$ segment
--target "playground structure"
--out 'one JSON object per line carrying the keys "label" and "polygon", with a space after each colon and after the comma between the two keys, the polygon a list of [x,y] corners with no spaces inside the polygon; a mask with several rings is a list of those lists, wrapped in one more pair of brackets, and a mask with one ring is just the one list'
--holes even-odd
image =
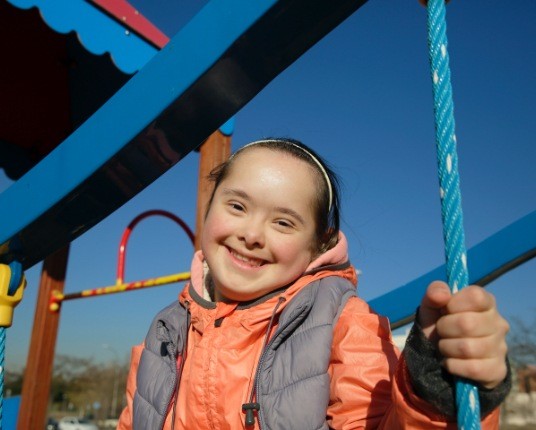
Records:
{"label": "playground structure", "polygon": [[126,251],[128,240],[132,231],[140,221],[151,216],[162,216],[170,219],[174,221],[185,231],[192,244],[195,245],[195,235],[184,221],[175,215],[166,211],[160,210],[150,210],[141,214],[131,221],[124,231],[119,247],[117,269],[117,277],[115,286],[101,287],[74,293],[64,295],[61,291],[54,290],[51,294],[49,308],[50,312],[58,312],[63,301],[70,300],[101,295],[119,293],[142,288],[146,288],[189,280],[190,274],[186,272],[150,279],[125,283],[125,271]]}
{"label": "playground structure", "polygon": [[[320,37],[359,5],[354,2],[337,2],[320,6],[309,23],[295,30],[292,24],[302,5],[266,2],[250,8],[227,39],[213,42],[215,46],[207,47],[207,60],[183,79],[171,49],[160,53],[102,108],[64,142],[60,148],[31,171],[0,197],[6,205],[16,204],[27,217],[9,216],[1,237],[4,261],[18,260],[27,268],[66,245],[135,194],[197,146],[288,64],[266,65],[262,58],[272,58],[277,50],[287,46],[289,57],[284,61],[291,62]],[[535,237],[525,233],[535,231],[535,218],[533,214],[502,231],[469,252],[471,281],[493,278],[534,256]],[[371,303],[379,312],[388,315],[396,325],[411,318],[417,297],[421,295],[426,281],[420,277],[416,282]],[[210,5],[188,28],[171,41],[176,50],[188,50],[185,40],[194,40],[202,29],[214,23],[211,18],[221,12],[218,5]],[[258,79],[250,88],[243,88],[241,79],[228,71],[229,58],[249,67],[248,72]],[[82,152],[93,167],[81,172],[75,172],[69,167],[63,170],[60,156],[79,158]],[[74,209],[88,206],[92,211],[69,227],[54,225],[54,218],[84,215]],[[23,191],[37,197],[46,186],[58,191],[48,202],[26,197],[34,206],[20,200]],[[255,38],[268,31],[275,31],[276,40],[257,52]],[[103,190],[106,185],[117,186],[116,180],[131,176],[138,181],[122,180],[120,190],[111,201]],[[107,150],[90,154],[84,149],[91,137],[93,141],[102,141]],[[135,124],[127,124],[115,113],[126,111],[140,120]],[[498,243],[512,245],[508,253],[485,253]],[[149,88],[143,103],[144,113],[136,110],[132,101]],[[47,172],[67,170],[61,180],[47,178]],[[199,127],[186,135],[180,124],[194,123]],[[122,123],[121,131],[107,137],[113,123]],[[242,98],[230,101],[222,95],[239,92]],[[161,89],[153,83],[163,76],[167,78]],[[305,30],[308,34],[307,41],[294,39]],[[214,88],[210,78],[211,74],[222,87]],[[155,130],[161,132],[162,139],[154,141]],[[35,236],[46,246],[35,247]],[[227,2],[225,7],[238,7],[238,2]],[[223,96],[215,99],[204,95],[213,93]],[[171,98],[163,88],[174,88]],[[442,278],[434,275],[445,270],[438,268],[430,277]],[[195,100],[195,108],[193,113],[187,108]],[[267,66],[254,68],[255,60]],[[403,303],[393,297],[397,294],[405,298]],[[85,192],[89,192],[93,201],[86,200]],[[273,26],[276,15],[281,26]],[[140,160],[139,154],[150,154]],[[482,270],[473,269],[477,263]],[[396,309],[389,308],[395,302]],[[245,61],[253,55],[255,59]]]}

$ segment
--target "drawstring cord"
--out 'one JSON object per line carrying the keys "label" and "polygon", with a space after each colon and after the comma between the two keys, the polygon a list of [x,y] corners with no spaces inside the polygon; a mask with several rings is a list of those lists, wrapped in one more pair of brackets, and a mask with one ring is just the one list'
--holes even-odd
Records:
{"label": "drawstring cord", "polygon": [[188,337],[190,329],[191,320],[191,316],[189,308],[191,303],[185,299],[184,305],[186,309],[187,313],[186,335],[185,339],[181,353],[181,362],[177,372],[177,378],[176,385],[174,393],[174,402],[172,410],[171,430],[174,430],[176,410],[178,399],[178,394],[181,376],[186,358],[187,353],[188,341]]}
{"label": "drawstring cord", "polygon": [[[245,412],[245,427],[253,426],[255,423],[255,416],[254,411],[260,411],[260,404],[253,401],[255,394],[255,389],[256,381],[253,381],[253,385],[251,389],[249,398],[249,402],[242,405],[242,411]],[[274,309],[266,331],[265,337],[261,351],[261,358],[264,353],[268,343],[270,336],[271,331],[274,325],[277,311],[281,304],[286,300],[284,297],[280,297]]]}

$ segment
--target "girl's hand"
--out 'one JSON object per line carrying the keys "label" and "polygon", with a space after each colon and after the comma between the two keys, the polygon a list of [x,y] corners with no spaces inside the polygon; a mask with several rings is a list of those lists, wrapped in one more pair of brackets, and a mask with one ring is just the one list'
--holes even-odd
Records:
{"label": "girl's hand", "polygon": [[421,303],[419,314],[419,322],[426,337],[436,344],[444,359],[442,365],[453,375],[473,380],[485,388],[492,389],[501,383],[507,375],[506,358],[507,347],[506,342],[506,334],[509,330],[509,326],[505,319],[498,313],[494,296],[478,286],[468,286],[455,294],[451,293],[446,283],[437,281],[430,284]]}

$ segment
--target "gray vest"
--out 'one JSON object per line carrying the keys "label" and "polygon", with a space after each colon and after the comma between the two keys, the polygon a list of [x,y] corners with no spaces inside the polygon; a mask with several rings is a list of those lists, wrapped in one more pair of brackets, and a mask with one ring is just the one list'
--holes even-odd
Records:
{"label": "gray vest", "polygon": [[[281,313],[277,330],[269,342],[258,363],[256,383],[256,400],[260,405],[258,416],[261,430],[308,430],[327,429],[326,416],[330,391],[330,379],[327,372],[330,360],[334,326],[348,298],[356,293],[352,283],[340,277],[330,276],[311,283],[296,295]],[[182,350],[186,338],[187,322],[187,311],[177,301],[159,313],[152,323],[145,341],[146,346],[142,353],[137,374],[137,390],[134,397],[133,410],[133,430],[156,430],[162,428],[177,384],[176,353]],[[242,405],[229,405],[240,409]]]}

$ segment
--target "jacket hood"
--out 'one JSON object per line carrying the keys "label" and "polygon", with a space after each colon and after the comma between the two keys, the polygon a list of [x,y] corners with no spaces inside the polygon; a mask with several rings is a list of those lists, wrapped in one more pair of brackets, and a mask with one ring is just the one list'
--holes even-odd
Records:
{"label": "jacket hood", "polygon": [[348,245],[347,240],[345,236],[342,232],[339,232],[337,245],[319,256],[314,260],[310,263],[306,270],[306,273],[320,268],[325,266],[340,265],[348,262],[349,259],[348,254]]}
{"label": "jacket hood", "polygon": [[[330,272],[336,270],[342,270],[346,273],[343,276],[349,279],[356,285],[357,281],[355,271],[349,264],[348,257],[348,244],[345,236],[341,231],[339,233],[337,245],[319,256],[309,264],[304,274],[317,273],[321,272],[325,269]],[[191,266],[191,284],[196,292],[202,297],[205,296],[204,289],[204,280],[209,269],[205,262],[203,253],[200,249],[194,255]],[[351,275],[348,271],[348,266],[351,267]]]}

